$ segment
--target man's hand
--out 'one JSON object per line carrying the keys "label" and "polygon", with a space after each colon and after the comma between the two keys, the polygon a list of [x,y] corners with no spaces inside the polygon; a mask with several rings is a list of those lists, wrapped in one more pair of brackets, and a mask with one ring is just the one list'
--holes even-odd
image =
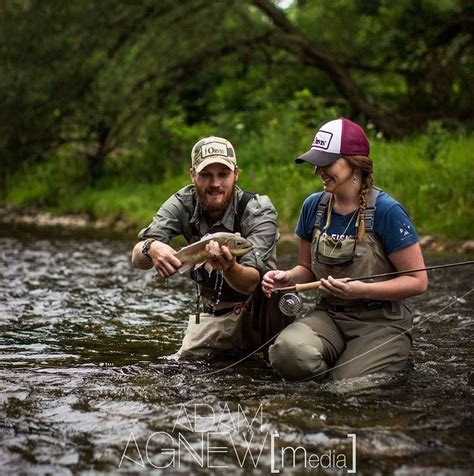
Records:
{"label": "man's hand", "polygon": [[156,270],[160,278],[167,278],[176,273],[182,265],[182,262],[174,256],[176,252],[172,247],[164,243],[157,241],[152,242],[148,253],[153,262],[153,266]]}
{"label": "man's hand", "polygon": [[206,246],[206,251],[212,256],[206,261],[216,270],[223,271],[226,282],[235,290],[244,294],[250,294],[254,291],[258,284],[260,277],[259,271],[255,268],[237,263],[236,257],[232,254],[227,246],[221,246],[215,241],[211,240]]}
{"label": "man's hand", "polygon": [[132,263],[137,269],[147,270],[153,267],[155,268],[159,277],[166,278],[175,273],[182,265],[181,261],[175,257],[175,250],[168,245],[156,240],[152,242],[148,251],[151,260],[142,253],[143,247],[145,240],[144,240],[135,244],[132,254]]}
{"label": "man's hand", "polygon": [[206,246],[206,250],[211,257],[208,261],[212,268],[219,271],[227,271],[231,269],[235,266],[236,262],[236,258],[230,251],[228,247],[224,245],[220,246],[218,242],[211,240]]}

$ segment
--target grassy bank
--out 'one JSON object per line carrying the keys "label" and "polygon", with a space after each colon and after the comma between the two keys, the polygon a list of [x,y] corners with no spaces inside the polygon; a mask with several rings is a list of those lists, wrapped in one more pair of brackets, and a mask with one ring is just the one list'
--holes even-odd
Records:
{"label": "grassy bank", "polygon": [[[86,167],[84,160],[72,149],[64,149],[44,163],[30,166],[9,178],[4,205],[32,207],[57,213],[85,213],[95,219],[102,219],[123,228],[136,229],[146,226],[159,206],[172,193],[189,182],[187,156],[170,167],[163,167],[163,157],[132,154],[110,158],[104,178],[93,188],[85,183]],[[431,234],[442,239],[455,240],[473,239],[474,235],[474,169],[473,164],[474,136],[470,134],[451,135],[441,130],[434,130],[424,135],[396,142],[389,142],[381,139],[371,138],[372,150],[371,154],[375,165],[375,183],[404,204],[412,217],[420,234]],[[320,182],[309,165],[296,166],[292,159],[307,148],[313,132],[294,134],[289,131],[282,135],[283,125],[276,125],[264,138],[250,134],[236,139],[235,143],[239,162],[242,172],[238,183],[242,188],[269,195],[278,210],[282,230],[291,231],[294,227],[304,198],[315,191],[321,190]],[[154,175],[147,172],[159,164],[161,172]]]}

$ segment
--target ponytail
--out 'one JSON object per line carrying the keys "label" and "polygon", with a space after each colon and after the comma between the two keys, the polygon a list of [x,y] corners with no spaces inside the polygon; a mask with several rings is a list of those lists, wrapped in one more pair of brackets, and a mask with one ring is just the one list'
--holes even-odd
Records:
{"label": "ponytail", "polygon": [[370,190],[373,185],[373,179],[372,175],[373,169],[373,164],[371,159],[366,156],[344,156],[343,158],[351,165],[353,169],[358,169],[361,173],[361,180],[362,182],[360,191],[359,208],[357,227],[357,237],[359,240],[363,240],[365,236],[365,225],[364,214],[368,201]]}

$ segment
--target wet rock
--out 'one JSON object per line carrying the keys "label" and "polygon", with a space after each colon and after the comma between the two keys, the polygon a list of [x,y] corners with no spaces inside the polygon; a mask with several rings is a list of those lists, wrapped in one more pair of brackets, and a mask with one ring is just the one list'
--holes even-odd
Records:
{"label": "wet rock", "polygon": [[446,250],[447,249],[445,244],[443,243],[437,242],[435,241],[431,244],[430,249],[433,251],[438,252],[442,252]]}
{"label": "wet rock", "polygon": [[421,247],[428,247],[434,244],[435,241],[433,236],[429,235],[427,235],[420,238],[419,243]]}
{"label": "wet rock", "polygon": [[474,250],[474,240],[471,240],[467,241],[461,245],[458,251],[461,253],[473,252]]}

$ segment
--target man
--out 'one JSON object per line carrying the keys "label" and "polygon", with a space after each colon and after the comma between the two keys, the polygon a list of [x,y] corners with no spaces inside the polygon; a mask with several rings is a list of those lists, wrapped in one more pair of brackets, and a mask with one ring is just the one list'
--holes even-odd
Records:
{"label": "man", "polygon": [[158,211],[151,224],[137,235],[140,240],[133,249],[132,260],[135,267],[142,269],[154,267],[160,277],[166,278],[174,274],[182,264],[174,255],[176,251],[168,244],[173,237],[181,235],[190,243],[197,241],[207,233],[222,232],[237,232],[253,243],[253,250],[236,259],[227,248],[212,240],[206,247],[213,257],[208,261],[213,270],[210,274],[203,266],[191,273],[191,278],[198,282],[204,312],[200,314],[199,323],[194,314],[190,317],[187,330],[178,354],[181,358],[210,357],[223,353],[228,356],[245,348],[242,315],[242,311],[263,275],[269,268],[268,264],[275,258],[275,250],[278,236],[276,211],[268,197],[244,192],[235,185],[239,174],[234,147],[229,141],[223,138],[211,136],[200,140],[194,146],[191,153],[192,165],[190,169],[192,184],[183,188],[170,197]]}

